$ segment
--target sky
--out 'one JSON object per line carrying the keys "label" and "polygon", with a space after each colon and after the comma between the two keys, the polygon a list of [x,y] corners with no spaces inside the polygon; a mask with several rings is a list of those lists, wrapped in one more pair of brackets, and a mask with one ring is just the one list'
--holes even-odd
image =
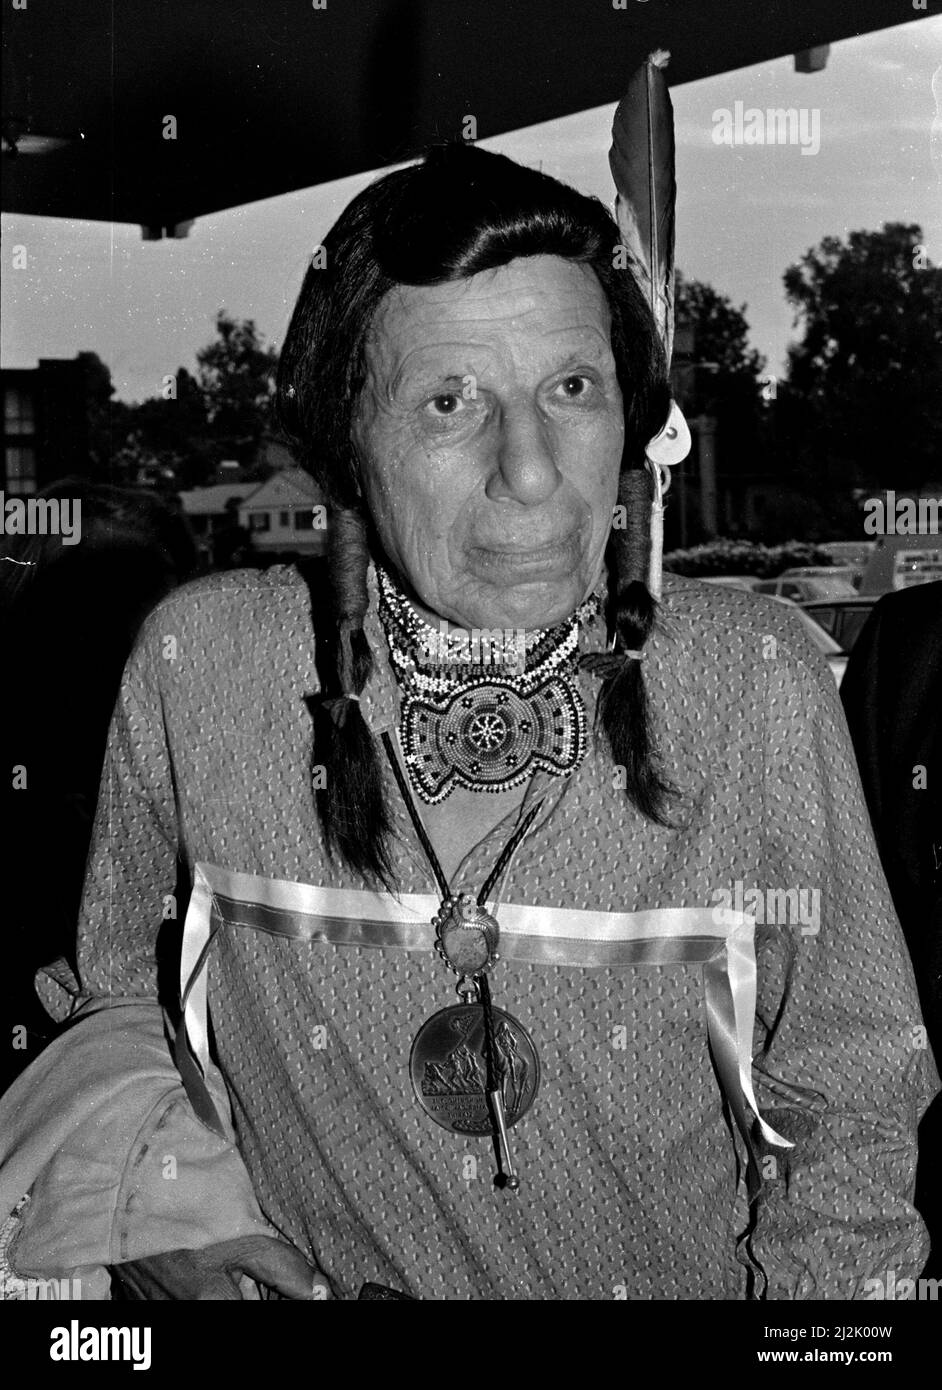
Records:
{"label": "sky", "polygon": [[[917,222],[932,263],[942,261],[942,18],[923,19],[832,45],[827,68],[816,74],[797,74],[791,57],[672,88],[677,138],[677,265],[687,277],[707,281],[746,310],[753,344],[768,358],[768,370],[780,375],[794,327],[782,287],[782,273],[824,236],[879,228],[886,221]],[[4,367],[33,367],[39,357],[73,357],[79,350],[95,350],[110,368],[118,397],[136,401],[158,393],[164,377],[182,366],[195,370],[195,352],[213,338],[217,310],[255,320],[268,342],[280,343],[310,254],[347,202],[375,176],[375,171],[197,219],[187,239],[144,242],[137,226],[4,214],[0,358]],[[483,141],[482,145],[532,165],[610,203],[614,196],[607,161],[613,106],[606,106]],[[734,122],[738,102],[748,109],[791,108],[804,113],[806,154],[799,143],[717,144],[725,111]],[[11,246],[28,247],[28,269],[10,270]]]}

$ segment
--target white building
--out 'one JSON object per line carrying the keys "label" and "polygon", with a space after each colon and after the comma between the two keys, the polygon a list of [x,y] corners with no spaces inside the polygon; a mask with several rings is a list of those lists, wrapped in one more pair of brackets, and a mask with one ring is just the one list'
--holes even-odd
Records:
{"label": "white building", "polygon": [[326,548],[326,510],[320,490],[308,474],[299,468],[286,468],[278,471],[241,500],[238,508],[240,524],[250,532],[253,548],[258,551],[281,551],[312,555],[323,553]]}
{"label": "white building", "polygon": [[201,551],[210,563],[215,558],[215,540],[225,531],[232,529],[236,522],[236,511],[239,504],[259,488],[257,482],[242,482],[211,485],[183,491],[179,494],[184,513]]}

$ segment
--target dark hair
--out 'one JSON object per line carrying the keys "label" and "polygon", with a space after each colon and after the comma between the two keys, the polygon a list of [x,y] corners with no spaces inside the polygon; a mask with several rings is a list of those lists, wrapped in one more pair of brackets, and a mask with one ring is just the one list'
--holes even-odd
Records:
{"label": "dark hair", "polygon": [[650,485],[644,468],[644,447],[666,421],[671,397],[664,354],[647,302],[621,248],[618,226],[602,204],[545,175],[463,142],[432,149],[422,163],[388,174],[364,190],[341,214],[308,269],[281,353],[277,384],[279,417],[300,461],[322,487],[330,508],[329,557],[332,638],[318,644],[322,697],[311,704],[315,720],[314,760],[326,773],[317,803],[327,845],[354,869],[389,883],[388,820],[377,748],[352,697],[361,694],[373,666],[362,627],[367,605],[366,574],[371,546],[376,545],[362,499],[352,432],[354,415],[366,375],[365,346],[368,331],[382,299],[395,285],[427,285],[459,280],[527,256],[554,255],[592,268],[606,296],[611,316],[611,342],[624,404],[625,440],[618,500],[627,510],[628,526],[611,531],[609,623],[616,636],[615,653],[592,667],[602,678],[596,720],[607,735],[615,763],[625,767],[628,799],[647,817],[663,824],[665,791],[653,748],[640,661],[624,658],[624,651],[642,649],[654,623],[655,605],[647,586]]}

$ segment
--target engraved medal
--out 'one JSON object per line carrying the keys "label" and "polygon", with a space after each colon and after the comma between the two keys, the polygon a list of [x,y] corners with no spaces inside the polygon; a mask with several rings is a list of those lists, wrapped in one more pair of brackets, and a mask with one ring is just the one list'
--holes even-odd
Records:
{"label": "engraved medal", "polygon": [[[448,1006],[422,1024],[413,1042],[409,1064],[413,1090],[421,1106],[435,1122],[452,1132],[467,1135],[482,1135],[492,1133],[491,1109],[488,1102],[485,1028],[482,1007],[477,1003]],[[541,1077],[537,1052],[528,1032],[514,1017],[499,1008],[493,1008],[495,1067],[507,1127],[511,1126],[528,1111],[536,1095]]]}

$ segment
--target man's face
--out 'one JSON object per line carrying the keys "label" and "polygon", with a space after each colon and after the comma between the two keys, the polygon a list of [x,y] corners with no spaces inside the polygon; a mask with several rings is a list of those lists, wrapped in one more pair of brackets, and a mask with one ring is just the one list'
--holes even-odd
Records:
{"label": "man's face", "polygon": [[367,380],[358,405],[354,433],[367,502],[388,558],[407,579],[426,614],[467,628],[546,627],[565,618],[591,593],[599,579],[617,491],[624,432],[622,403],[610,341],[610,316],[602,288],[590,268],[541,255],[438,287],[394,287],[379,306],[366,346]]}

